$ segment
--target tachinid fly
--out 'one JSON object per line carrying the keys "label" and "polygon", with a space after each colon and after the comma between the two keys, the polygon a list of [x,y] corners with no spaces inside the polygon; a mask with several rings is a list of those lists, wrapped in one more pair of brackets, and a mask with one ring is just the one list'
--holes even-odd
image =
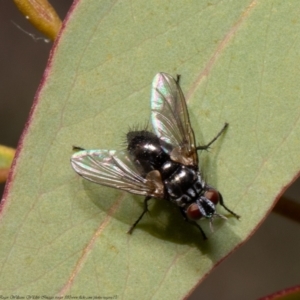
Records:
{"label": "tachinid fly", "polygon": [[222,196],[219,192],[204,181],[198,166],[197,150],[206,150],[222,133],[228,125],[227,123],[213,140],[205,146],[196,146],[193,130],[191,126],[184,96],[179,84],[179,76],[176,81],[171,75],[164,73],[158,73],[154,78],[152,85],[151,106],[152,132],[146,130],[132,131],[127,134],[127,151],[103,150],[88,150],[78,147],[72,147],[78,151],[71,157],[71,163],[74,170],[84,178],[99,184],[127,191],[131,193],[145,196],[143,212],[127,232],[131,233],[147,211],[148,202],[151,198],[164,199],[172,202],[179,208],[185,220],[189,221],[200,229],[204,239],[206,239],[205,233],[196,221],[203,217],[209,219],[211,224],[215,216],[226,218],[216,212],[215,205],[219,203],[236,218],[240,217],[225,206]]}

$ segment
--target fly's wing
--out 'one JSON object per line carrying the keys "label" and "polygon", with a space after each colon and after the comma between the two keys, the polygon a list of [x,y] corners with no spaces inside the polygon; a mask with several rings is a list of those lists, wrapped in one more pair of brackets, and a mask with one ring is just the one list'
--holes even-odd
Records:
{"label": "fly's wing", "polygon": [[164,147],[166,151],[170,154],[172,159],[183,164],[198,166],[198,160],[194,135],[190,122],[185,99],[179,84],[171,75],[164,73],[159,73],[153,78],[151,101],[151,111],[152,124],[155,132],[162,142],[162,147],[164,143],[172,145],[172,150],[168,149],[168,147]]}
{"label": "fly's wing", "polygon": [[71,160],[71,164],[74,170],[81,176],[86,179],[99,184],[123,190],[135,194],[154,197],[157,198],[163,198],[163,185],[159,177],[156,176],[154,181],[153,176],[144,178],[138,174],[137,170],[130,158],[123,151],[95,150],[83,150],[72,155]]}

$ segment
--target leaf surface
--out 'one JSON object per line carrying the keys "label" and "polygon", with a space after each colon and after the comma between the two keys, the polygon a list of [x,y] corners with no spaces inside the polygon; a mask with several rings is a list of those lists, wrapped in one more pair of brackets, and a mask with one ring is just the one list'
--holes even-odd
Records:
{"label": "leaf surface", "polygon": [[[293,1],[249,1],[244,0],[224,1],[151,1],[76,1],[64,25],[61,35],[55,45],[32,111],[29,125],[23,136],[1,209],[0,238],[0,292],[4,295],[18,294],[23,297],[29,294],[54,296],[117,297],[125,299],[180,299],[186,296],[216,264],[249,237],[266,216],[282,192],[296,177],[299,171],[299,101],[300,61],[299,20],[300,4]],[[130,126],[142,126],[150,120],[150,87],[154,75],[162,71],[174,75],[181,74],[181,85],[187,99],[191,120],[198,142],[204,144],[212,139],[226,121],[230,124],[228,130],[212,147],[210,151],[201,153],[200,164],[207,182],[220,190],[227,205],[242,217],[240,221],[231,218],[227,221],[215,220],[213,234],[205,220],[201,224],[210,238],[205,243],[196,228],[184,222],[178,210],[166,201],[153,201],[149,213],[141,222],[131,236],[125,233],[142,211],[143,198],[86,182],[73,172],[69,163],[73,145],[91,149],[124,149],[125,135]],[[220,206],[217,211],[227,214]]]}

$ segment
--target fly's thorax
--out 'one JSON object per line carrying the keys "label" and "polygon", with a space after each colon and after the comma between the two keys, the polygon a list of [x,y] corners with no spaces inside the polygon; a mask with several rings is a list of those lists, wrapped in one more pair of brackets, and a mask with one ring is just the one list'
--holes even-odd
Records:
{"label": "fly's thorax", "polygon": [[199,172],[193,169],[183,165],[179,164],[179,166],[175,172],[164,181],[168,195],[171,201],[180,207],[185,207],[191,203],[195,202],[199,198],[203,192],[204,187],[204,183],[201,178],[201,176]]}

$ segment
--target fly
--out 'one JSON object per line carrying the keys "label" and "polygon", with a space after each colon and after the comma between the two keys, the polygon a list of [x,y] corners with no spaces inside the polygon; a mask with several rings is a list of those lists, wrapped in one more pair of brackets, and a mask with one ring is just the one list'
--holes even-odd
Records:
{"label": "fly", "polygon": [[216,212],[216,206],[219,202],[229,213],[238,218],[240,217],[225,205],[221,193],[206,183],[201,174],[198,164],[198,150],[207,150],[227,128],[227,122],[218,134],[205,146],[196,146],[194,134],[190,121],[185,99],[179,84],[179,76],[176,81],[171,75],[164,73],[159,73],[153,78],[151,101],[151,116],[153,132],[147,130],[131,131],[127,134],[127,151],[103,150],[88,150],[78,147],[73,147],[74,150],[81,150],[72,155],[71,164],[74,170],[81,176],[86,179],[99,184],[123,190],[135,194],[145,196],[143,212],[128,230],[130,234],[148,210],[148,201],[152,198],[163,199],[171,202],[179,208],[185,220],[191,222],[201,231],[203,238],[207,238],[203,230],[196,221],[202,218],[209,219],[211,227],[214,217],[226,218]]}

